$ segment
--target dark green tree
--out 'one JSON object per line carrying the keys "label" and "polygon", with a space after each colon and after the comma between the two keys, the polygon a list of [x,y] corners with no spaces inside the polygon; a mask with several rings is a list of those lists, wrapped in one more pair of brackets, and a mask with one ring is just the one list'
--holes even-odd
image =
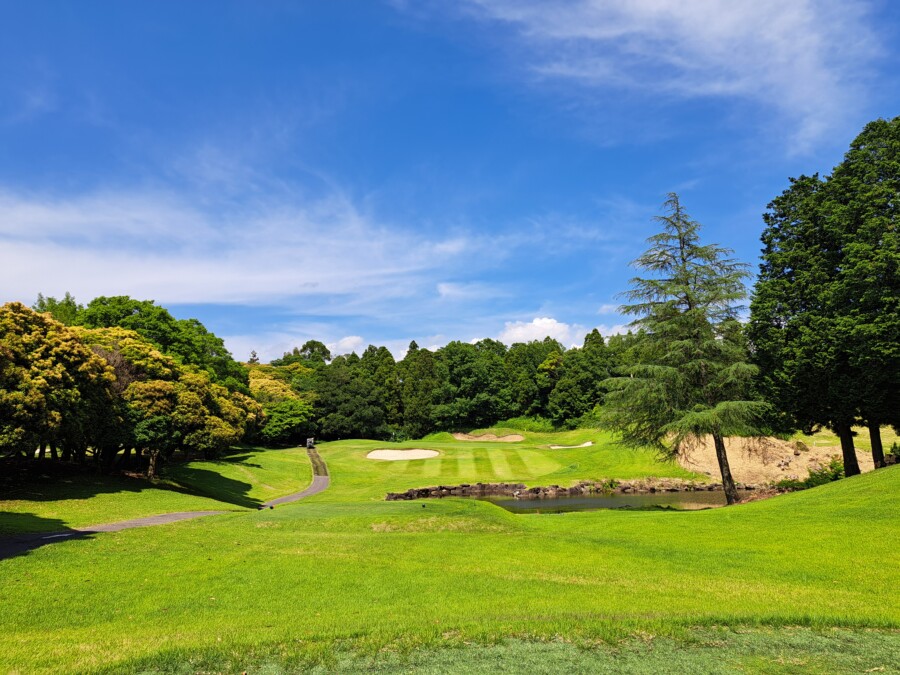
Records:
{"label": "dark green tree", "polygon": [[885,466],[880,431],[881,424],[900,425],[900,274],[900,116],[890,120],[879,119],[868,124],[852,143],[842,162],[835,169],[826,186],[828,223],[841,245],[840,271],[835,278],[830,311],[834,316],[855,377],[855,394],[861,418],[868,425],[875,468]]}
{"label": "dark green tree", "polygon": [[594,329],[585,338],[583,347],[567,350],[563,356],[560,376],[549,397],[548,406],[548,416],[556,426],[573,426],[584,416],[602,402],[604,394],[603,382],[610,377],[610,352],[598,330]]}
{"label": "dark green tree", "polygon": [[852,144],[842,163],[824,181],[817,176],[792,179],[790,187],[770,204],[765,219],[763,259],[751,309],[749,333],[761,372],[761,390],[784,414],[787,424],[808,430],[820,425],[833,429],[840,438],[846,476],[860,473],[854,445],[852,426],[863,421],[869,428],[875,467],[884,465],[879,426],[898,423],[900,408],[900,250],[897,228],[900,212],[900,116],[891,121],[878,120],[869,124]]}
{"label": "dark green tree", "polygon": [[293,363],[300,363],[308,367],[316,367],[324,365],[332,360],[332,356],[330,351],[324,343],[316,340],[308,340],[301,348],[294,347],[292,351],[284,353],[282,357],[271,361],[271,365],[278,366],[289,365]]}
{"label": "dark green tree", "polygon": [[415,341],[411,341],[406,355],[398,365],[398,370],[404,434],[411,438],[420,438],[435,430],[434,413],[434,405],[438,392],[440,382],[435,362],[435,356],[429,349],[420,349]]}
{"label": "dark green tree", "polygon": [[[540,341],[536,340],[525,343],[515,343],[509,349],[504,358],[509,385],[511,412],[512,416],[546,416],[548,400],[559,375],[560,357],[565,348],[557,341],[548,337]],[[541,370],[542,363],[546,366]]]}
{"label": "dark green tree", "polygon": [[607,379],[609,390],[601,419],[603,425],[617,433],[628,446],[652,446],[669,455],[682,453],[707,434],[712,437],[728,504],[738,500],[725,445],[726,436],[759,434],[758,421],[766,405],[746,398],[756,368],[749,364],[737,321],[738,304],[745,296],[746,266],[732,259],[730,250],[714,245],[700,245],[699,224],[689,218],[675,194],[670,194],[664,205],[667,214],[656,218],[664,230],[647,241],[651,247],[632,264],[650,276],[632,278],[632,289],[623,295],[633,303],[623,306],[620,311],[639,317],[631,324],[644,332],[634,346],[636,364],[627,368],[626,376]]}

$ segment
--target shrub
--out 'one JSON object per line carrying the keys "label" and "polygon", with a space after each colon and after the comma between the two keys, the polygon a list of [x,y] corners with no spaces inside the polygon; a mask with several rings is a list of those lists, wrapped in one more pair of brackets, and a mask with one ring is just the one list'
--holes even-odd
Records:
{"label": "shrub", "polygon": [[493,426],[499,428],[504,428],[521,431],[534,432],[554,432],[554,424],[548,419],[538,416],[528,417],[522,416],[499,422]]}
{"label": "shrub", "polygon": [[794,491],[806,489],[826,484],[840,479],[844,477],[844,469],[842,460],[838,456],[833,456],[826,465],[818,468],[810,469],[808,477],[804,480],[788,479],[780,481],[774,487],[787,491]]}

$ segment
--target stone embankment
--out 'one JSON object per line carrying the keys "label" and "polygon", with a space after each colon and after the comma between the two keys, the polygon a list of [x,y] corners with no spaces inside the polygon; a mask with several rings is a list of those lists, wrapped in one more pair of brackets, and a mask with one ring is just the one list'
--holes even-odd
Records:
{"label": "stone embankment", "polygon": [[[723,489],[721,483],[705,483],[675,479],[646,478],[642,479],[619,481],[582,481],[571,487],[563,487],[558,485],[529,487],[522,483],[484,483],[449,485],[442,485],[420,488],[412,488],[404,492],[387,494],[386,501],[392,501],[459,496],[464,497],[485,497],[500,496],[513,497],[518,499],[553,498],[601,493],[646,493],[700,491],[715,491]],[[738,483],[737,489],[753,490],[758,489],[758,485]]]}

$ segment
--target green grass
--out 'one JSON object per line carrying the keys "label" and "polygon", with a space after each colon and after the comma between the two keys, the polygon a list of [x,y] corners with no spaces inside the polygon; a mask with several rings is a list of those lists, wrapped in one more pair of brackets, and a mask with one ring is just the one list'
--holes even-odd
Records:
{"label": "green grass", "polygon": [[4,486],[0,509],[0,536],[28,532],[62,531],[67,528],[108,523],[151,515],[194,510],[232,510],[255,507],[267,500],[305,489],[311,481],[311,472],[305,449],[273,450],[246,448],[221,460],[193,462],[169,467],[160,480],[89,474],[76,475],[60,479],[32,479],[23,484],[13,483]]}
{"label": "green grass", "polygon": [[441,436],[399,446],[437,448],[440,458],[410,462],[374,462],[364,455],[384,443],[349,441],[319,446],[332,474],[332,487],[321,495],[270,511],[241,511],[203,520],[115,533],[43,547],[0,563],[0,671],[275,672],[313,666],[328,671],[422,669],[431,672],[489,669],[511,673],[519,662],[556,664],[574,671],[611,670],[624,663],[638,671],[681,672],[828,672],[890,667],[897,663],[900,620],[900,511],[894,498],[900,488],[900,467],[890,468],[805,491],[736,507],[698,512],[600,512],[517,516],[485,502],[450,499],[421,502],[383,502],[384,492],[437,482],[506,479],[544,484],[581,478],[638,475],[653,468],[649,457],[617,450],[599,435],[595,447],[551,452],[547,443],[580,444],[586,431],[563,436],[529,434],[522,444],[459,442]]}
{"label": "green grass", "polygon": [[806,628],[750,629],[707,628],[690,631],[678,639],[643,636],[613,643],[577,645],[558,639],[547,641],[528,641],[508,639],[489,644],[464,644],[414,650],[388,649],[366,654],[339,649],[310,656],[287,654],[278,644],[259,645],[232,653],[222,648],[198,651],[172,651],[120,665],[114,671],[191,673],[202,672],[237,673],[248,667],[255,673],[305,672],[314,673],[422,673],[451,675],[458,673],[530,673],[586,672],[603,674],[650,673],[732,674],[738,672],[767,673],[805,673],[827,675],[835,673],[899,673],[900,633],[885,631],[815,630]]}
{"label": "green grass", "polygon": [[[840,454],[840,439],[835,433],[824,428],[812,435],[807,435],[800,433],[795,434],[792,438],[796,440],[800,440],[808,445],[818,447],[835,447],[836,454]],[[856,449],[871,452],[871,441],[868,429],[864,427],[854,427],[854,445]],[[884,452],[888,451],[893,443],[900,441],[900,437],[893,428],[885,426],[881,428],[881,436]]]}
{"label": "green grass", "polygon": [[195,462],[173,465],[165,473],[165,477],[180,486],[221,501],[251,508],[277,497],[302,490],[310,484],[312,478],[311,467],[304,447],[280,450],[242,449],[220,460]]}
{"label": "green grass", "polygon": [[[568,486],[582,479],[661,477],[691,478],[706,481],[709,477],[688,472],[674,462],[660,462],[652,451],[626,449],[614,443],[609,435],[593,430],[581,430],[557,433],[536,433],[501,428],[474,432],[490,431],[496,435],[519,434],[526,438],[521,442],[457,441],[448,433],[434,434],[422,440],[399,443],[351,440],[324,444],[319,448],[332,473],[333,488],[325,499],[344,501],[351,499],[382,500],[387,492],[432,485],[484,482],[524,482],[530,486],[558,484]],[[439,451],[441,456],[431,459],[394,462],[366,460],[367,453],[378,448],[424,448]],[[580,445],[589,440],[593,446],[551,450],[550,445]]]}

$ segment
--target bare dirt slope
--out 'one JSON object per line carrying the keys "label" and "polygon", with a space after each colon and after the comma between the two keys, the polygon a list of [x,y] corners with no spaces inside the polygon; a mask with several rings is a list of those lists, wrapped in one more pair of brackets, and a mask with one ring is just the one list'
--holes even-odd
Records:
{"label": "bare dirt slope", "polygon": [[[736,482],[757,484],[782,480],[787,478],[806,479],[809,470],[826,464],[832,456],[841,456],[840,446],[812,446],[773,438],[751,439],[733,437],[725,440],[731,470]],[[720,474],[711,436],[707,438],[679,459],[680,464],[688,470],[706,474],[717,480]],[[874,469],[870,452],[857,449],[857,456],[861,470],[865,472]]]}

